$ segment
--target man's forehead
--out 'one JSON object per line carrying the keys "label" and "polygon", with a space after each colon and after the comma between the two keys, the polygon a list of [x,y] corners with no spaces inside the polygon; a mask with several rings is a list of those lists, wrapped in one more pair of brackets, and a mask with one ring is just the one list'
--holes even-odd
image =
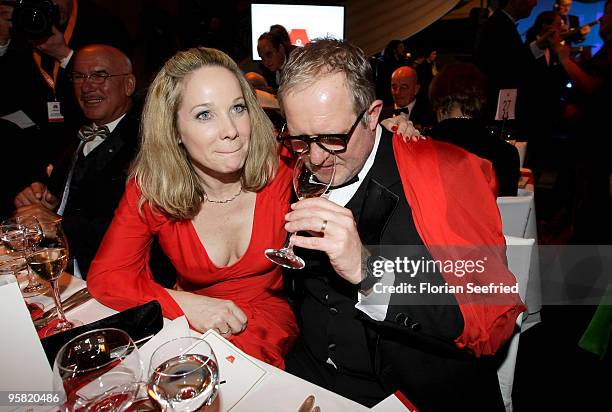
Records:
{"label": "man's forehead", "polygon": [[74,67],[75,71],[81,71],[77,69],[84,69],[92,71],[100,71],[105,70],[110,71],[119,67],[121,63],[117,59],[113,59],[110,54],[103,51],[95,52],[91,52],[83,52],[77,53],[75,60]]}

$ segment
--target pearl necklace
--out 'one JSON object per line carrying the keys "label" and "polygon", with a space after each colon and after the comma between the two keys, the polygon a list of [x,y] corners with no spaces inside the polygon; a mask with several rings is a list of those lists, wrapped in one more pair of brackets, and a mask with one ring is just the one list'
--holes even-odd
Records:
{"label": "pearl necklace", "polygon": [[221,200],[213,200],[209,199],[207,194],[204,190],[204,201],[206,202],[218,204],[223,204],[231,202],[237,198],[242,192],[243,191],[242,184],[238,192],[230,198],[229,199]]}

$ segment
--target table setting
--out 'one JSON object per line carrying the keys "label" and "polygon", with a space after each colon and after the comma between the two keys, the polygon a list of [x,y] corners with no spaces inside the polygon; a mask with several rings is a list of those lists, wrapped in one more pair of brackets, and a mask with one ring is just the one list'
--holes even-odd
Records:
{"label": "table setting", "polygon": [[[361,405],[285,372],[246,354],[214,330],[210,330],[202,334],[190,328],[185,316],[171,320],[159,317],[163,325],[154,333],[144,332],[146,336],[123,332],[123,327],[107,327],[91,330],[99,321],[111,326],[118,326],[122,321],[110,321],[114,318],[134,318],[137,311],[144,311],[142,307],[133,308],[134,313],[118,312],[99,303],[89,295],[84,281],[64,272],[57,282],[66,318],[83,325],[76,327],[90,329],[69,341],[58,334],[40,340],[39,333],[49,321],[53,322],[54,300],[49,293],[32,297],[13,296],[11,306],[20,306],[21,316],[15,316],[14,321],[22,323],[31,318],[26,303],[41,305],[48,313],[26,325],[19,328],[28,334],[29,345],[2,342],[2,352],[27,353],[33,366],[29,372],[16,365],[24,379],[17,379],[11,387],[5,387],[5,378],[0,379],[2,389],[43,390],[59,393],[62,401],[76,403],[77,407],[66,407],[61,410],[85,410],[82,405],[89,403],[111,406],[111,410],[167,410],[186,411],[191,410],[244,412],[253,410],[253,405],[266,405],[258,410],[275,411],[300,410],[300,406],[311,394],[322,411],[364,411],[369,409]],[[93,396],[83,388],[104,385],[108,378],[104,374],[90,378],[88,385],[81,383],[81,392],[72,390],[66,396],[64,381],[61,376],[67,369],[60,360],[69,346],[80,340],[94,342],[106,339],[110,343],[118,340],[116,334],[125,334],[123,347],[130,346],[134,348],[128,355],[119,355],[112,351],[115,361],[137,356],[138,361],[130,361],[132,366],[121,374],[125,381],[117,385],[117,374],[112,373],[119,394],[110,391],[106,396]],[[206,357],[215,361],[217,373],[207,372],[201,381],[209,381],[207,394],[199,407],[168,406],[173,402],[159,398],[161,390],[148,389],[159,366],[174,358],[194,354],[182,352],[176,341],[187,338],[193,339],[191,347],[201,352],[200,345],[211,348]],[[405,406],[400,397],[392,395],[371,410],[392,411],[414,410]],[[0,293],[12,283],[14,295],[28,282],[28,274],[20,271],[13,282],[0,286]],[[52,359],[45,353],[53,339],[61,338],[62,348],[55,347]],[[58,411],[58,404],[38,406],[36,410]],[[42,377],[37,384],[30,381],[32,373]],[[100,339],[105,333],[115,333]],[[74,396],[77,392],[85,398]],[[162,349],[168,345],[163,356]]]}
{"label": "table setting", "polygon": [[[3,246],[0,250],[0,296],[11,316],[0,319],[0,329],[12,331],[9,338],[0,342],[0,360],[5,366],[0,385],[1,390],[28,392],[41,391],[50,395],[46,402],[32,403],[36,410],[51,411],[111,410],[115,411],[252,411],[256,404],[268,412],[294,410],[354,411],[369,410],[364,406],[287,373],[248,355],[212,329],[202,333],[192,330],[184,315],[172,320],[164,318],[158,301],[148,302],[120,313],[97,302],[88,291],[86,282],[66,272],[68,249],[60,222],[39,222],[35,219],[26,223],[3,222],[1,233]],[[373,410],[407,410],[400,398],[392,395]],[[29,360],[26,368],[19,359]]]}

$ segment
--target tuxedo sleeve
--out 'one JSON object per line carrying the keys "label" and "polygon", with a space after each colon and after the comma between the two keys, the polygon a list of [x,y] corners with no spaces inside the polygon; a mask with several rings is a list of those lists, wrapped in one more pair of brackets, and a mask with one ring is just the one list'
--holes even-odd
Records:
{"label": "tuxedo sleeve", "polygon": [[168,220],[152,210],[147,204],[139,205],[140,192],[133,180],[128,185],[110,226],[105,236],[89,271],[87,281],[89,290],[94,297],[103,304],[120,311],[154,300],[160,301],[164,317],[172,319],[184,314],[176,302],[162,286],[155,282],[148,263],[150,250],[155,235]]}

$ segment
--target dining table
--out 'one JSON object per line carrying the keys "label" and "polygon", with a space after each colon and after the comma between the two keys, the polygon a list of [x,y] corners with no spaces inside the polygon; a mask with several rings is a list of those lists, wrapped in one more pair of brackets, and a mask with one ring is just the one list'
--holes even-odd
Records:
{"label": "dining table", "polygon": [[[320,407],[321,411],[353,411],[357,412],[370,410],[379,411],[407,411],[412,410],[398,397],[391,395],[374,408],[370,409],[362,405],[295,376],[246,354],[219,335],[211,330],[208,334],[214,333],[214,340],[221,341],[239,353],[263,371],[262,376],[235,404],[222,406],[213,404],[207,411],[221,411],[244,412],[256,410],[269,412],[282,411],[298,411],[305,399],[310,395],[315,395],[315,405]],[[104,305],[93,298],[78,306],[66,312],[66,317],[70,320],[75,320],[84,325],[100,320],[118,313],[117,311]],[[64,299],[87,286],[86,281],[73,276],[65,272],[60,279],[60,297]],[[42,304],[44,311],[54,307],[53,299],[49,293],[26,299],[27,303]],[[219,397],[231,397],[232,385],[220,385]],[[158,333],[159,337],[178,321],[164,318],[164,328]],[[192,330],[186,332],[193,336],[201,336],[199,332]],[[25,275],[18,275],[20,283],[26,282]],[[151,353],[152,348],[144,348],[140,353]],[[163,343],[158,340],[155,345]],[[183,320],[186,326],[188,321]],[[149,363],[147,358],[144,363]]]}

